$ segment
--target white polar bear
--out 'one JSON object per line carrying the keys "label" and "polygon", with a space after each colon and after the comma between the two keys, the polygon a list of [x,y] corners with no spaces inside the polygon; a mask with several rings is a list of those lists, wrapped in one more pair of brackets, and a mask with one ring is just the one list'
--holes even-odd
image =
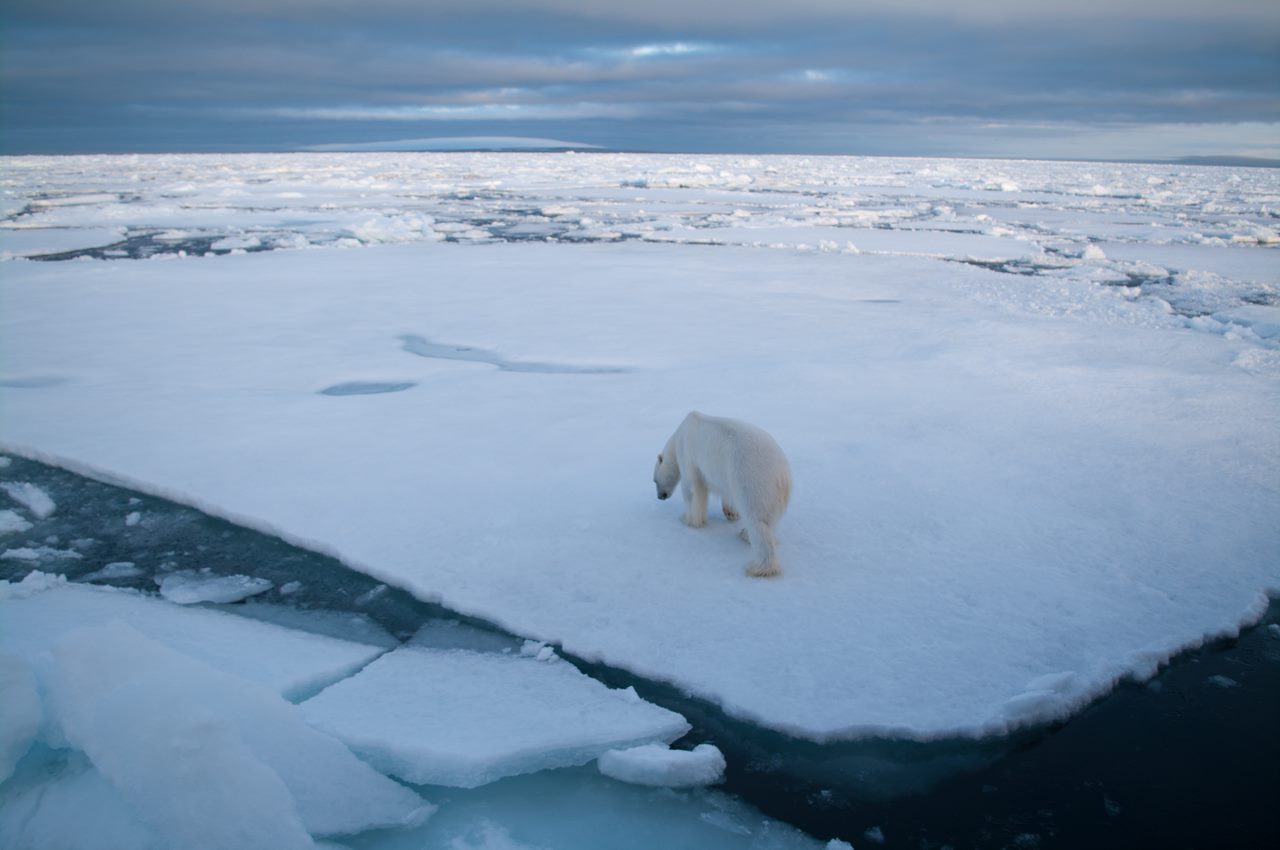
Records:
{"label": "white polar bear", "polygon": [[780,573],[775,548],[774,528],[786,509],[791,491],[791,474],[785,455],[771,436],[760,428],[737,420],[708,416],[695,411],[689,413],[668,441],[655,466],[654,477],[658,498],[664,500],[670,497],[677,483],[681,485],[686,511],[682,519],[689,526],[699,528],[705,525],[709,492],[721,496],[724,515],[731,521],[743,519],[742,537],[751,544],[756,559],[746,568],[750,576],[774,576]]}

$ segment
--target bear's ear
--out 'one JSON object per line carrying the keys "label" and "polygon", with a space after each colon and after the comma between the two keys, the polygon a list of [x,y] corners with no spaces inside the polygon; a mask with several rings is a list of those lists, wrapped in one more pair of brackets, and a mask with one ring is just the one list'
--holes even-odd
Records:
{"label": "bear's ear", "polygon": [[663,458],[662,454],[658,454],[657,459],[659,463],[662,463],[663,459]]}

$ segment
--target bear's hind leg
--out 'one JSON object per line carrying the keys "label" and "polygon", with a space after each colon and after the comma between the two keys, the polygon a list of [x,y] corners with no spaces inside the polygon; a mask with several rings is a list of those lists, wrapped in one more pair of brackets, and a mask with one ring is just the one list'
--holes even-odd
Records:
{"label": "bear's hind leg", "polygon": [[736,522],[739,518],[739,514],[737,510],[726,501],[722,501],[722,510],[725,517],[729,522]]}
{"label": "bear's hind leg", "polygon": [[746,528],[748,541],[751,545],[756,559],[747,566],[747,575],[754,577],[766,577],[777,576],[782,572],[776,556],[776,541],[771,528],[763,522],[752,522]]}

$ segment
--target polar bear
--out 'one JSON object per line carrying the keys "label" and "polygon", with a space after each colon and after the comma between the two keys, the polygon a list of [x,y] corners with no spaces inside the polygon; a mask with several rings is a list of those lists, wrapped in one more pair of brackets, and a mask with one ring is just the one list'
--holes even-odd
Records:
{"label": "polar bear", "polygon": [[741,535],[752,547],[755,559],[746,569],[750,576],[775,576],[781,572],[776,555],[774,529],[787,507],[791,489],[790,468],[784,453],[771,436],[758,427],[733,419],[708,416],[694,410],[689,413],[669,439],[655,466],[654,479],[659,500],[668,499],[679,482],[686,506],[682,520],[693,528],[705,526],[708,495],[714,493],[720,496],[725,517],[732,522],[741,517],[743,524]]}

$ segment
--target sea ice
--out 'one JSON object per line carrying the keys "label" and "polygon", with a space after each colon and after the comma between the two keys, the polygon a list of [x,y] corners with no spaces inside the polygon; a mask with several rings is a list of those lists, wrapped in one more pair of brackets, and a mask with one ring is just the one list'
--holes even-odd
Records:
{"label": "sea ice", "polygon": [[744,803],[714,789],[680,789],[643,787],[619,782],[601,776],[593,766],[586,766],[512,777],[474,789],[433,788],[432,796],[440,800],[440,809],[423,827],[403,833],[401,847],[430,850],[524,850],[528,848],[608,848],[612,850],[652,850],[656,848],[688,848],[699,850],[821,850],[823,844],[784,823],[770,819]]}
{"label": "sea ice", "polygon": [[108,563],[99,570],[78,577],[78,582],[86,582],[134,578],[144,575],[144,571],[133,562],[125,561]]}
{"label": "sea ice", "polygon": [[159,644],[120,621],[71,631],[55,644],[49,684],[50,704],[67,742],[83,751],[151,827],[174,847],[310,847],[308,834],[350,834],[374,827],[420,823],[434,810],[414,793],[372,770],[334,739],[306,724],[299,709],[265,687],[223,672]]}
{"label": "sea ice", "polygon": [[206,602],[213,603],[227,603],[236,602],[267,591],[273,587],[273,583],[265,579],[241,575],[215,575],[208,571],[183,570],[156,577],[161,595],[170,601],[184,605]]}
{"label": "sea ice", "polygon": [[30,660],[49,650],[62,635],[77,627],[122,620],[130,623],[149,637],[216,668],[264,685],[288,697],[304,696],[362,667],[384,650],[377,647],[287,629],[216,611],[188,608],[132,592],[106,587],[66,583],[46,574],[32,572],[20,583],[0,582],[0,649]]}
{"label": "sea ice", "polygon": [[56,504],[47,493],[37,486],[29,482],[0,482],[0,489],[4,489],[11,499],[20,503],[25,507],[38,519],[44,519],[52,515],[56,508]]}
{"label": "sea ice", "polygon": [[411,782],[471,788],[511,775],[587,763],[607,750],[678,738],[690,728],[680,715],[609,689],[562,661],[547,663],[517,655],[405,647],[383,656],[354,676],[333,685],[300,706],[310,721],[344,741],[352,750],[380,770]]}
{"label": "sea ice", "polygon": [[36,678],[27,662],[16,656],[0,651],[0,784],[9,778],[18,762],[33,742],[43,720],[43,711],[37,688]]}
{"label": "sea ice", "polygon": [[32,524],[14,511],[8,509],[0,510],[0,534],[5,534],[21,532],[25,531],[31,528]]}
{"label": "sea ice", "polygon": [[[0,285],[7,320],[0,342],[1,377],[72,376],[53,386],[0,385],[2,448],[71,462],[328,550],[384,582],[582,658],[666,681],[754,722],[812,739],[993,734],[1071,713],[1128,675],[1147,675],[1176,652],[1257,619],[1261,593],[1278,585],[1280,362],[1263,308],[1279,299],[1273,248],[1232,241],[1267,229],[1280,174],[1258,168],[1229,186],[1214,169],[1130,165],[736,157],[348,157],[157,158],[155,189],[137,185],[135,160],[8,159],[16,198],[49,190],[110,197],[118,183],[141,199],[33,208],[24,226],[169,228],[187,234],[263,233],[263,245],[332,245],[366,221],[434,222],[430,233],[484,231],[483,245],[435,241],[421,228],[380,228],[405,244],[328,251],[272,251],[173,262],[7,263]],[[671,425],[693,407],[758,423],[776,436],[792,463],[796,492],[779,532],[783,579],[763,585],[741,576],[742,545],[726,522],[693,532],[650,493],[648,469]],[[350,379],[417,382],[412,391],[331,398],[314,390]],[[436,339],[537,371],[441,360]],[[567,245],[586,218],[625,242]],[[497,243],[506,227],[541,227],[548,242]],[[858,245],[860,254],[799,250],[824,242]],[[540,214],[551,206],[579,209],[575,223]],[[1028,684],[1070,670],[1060,687]],[[215,204],[228,184],[245,194]],[[598,364],[595,371],[542,368]]]}
{"label": "sea ice", "polygon": [[689,787],[715,784],[723,778],[725,760],[718,748],[710,744],[700,744],[690,751],[673,749],[659,744],[650,744],[623,750],[612,750],[599,755],[598,764],[600,772],[609,777],[633,784],[672,787]]}

